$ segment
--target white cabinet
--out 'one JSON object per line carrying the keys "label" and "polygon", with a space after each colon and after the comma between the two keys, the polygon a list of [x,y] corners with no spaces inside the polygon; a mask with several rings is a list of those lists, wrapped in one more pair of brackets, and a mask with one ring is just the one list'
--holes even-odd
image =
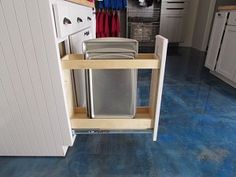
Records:
{"label": "white cabinet", "polygon": [[161,12],[160,29],[160,34],[165,37],[168,38],[169,42],[176,43],[184,42],[183,41],[183,33],[184,19],[187,12],[188,2],[188,0],[177,0],[179,1],[173,0],[165,0],[163,1],[162,2]]}
{"label": "white cabinet", "polygon": [[208,51],[205,64],[206,67],[213,71],[215,68],[218,55],[221,43],[222,38],[225,28],[225,24],[227,20],[228,12],[220,12],[216,13],[214,22],[211,34]]}
{"label": "white cabinet", "polygon": [[53,7],[56,26],[57,36],[60,38],[62,38],[66,36],[72,32],[72,23],[69,8],[68,3],[60,2],[59,2],[55,4],[54,3]]}
{"label": "white cabinet", "polygon": [[161,24],[160,30],[160,34],[166,37],[167,37],[170,42],[174,42],[179,43],[177,42],[182,42],[183,38],[182,31],[184,19],[184,16],[182,15],[163,15],[161,18],[162,23]]}
{"label": "white cabinet", "polygon": [[218,77],[222,80],[228,83],[232,86],[236,88],[236,12],[234,11],[223,11],[225,12],[220,12],[216,13],[215,19],[212,31],[210,40],[209,47],[206,59],[205,66],[211,70],[211,73]]}
{"label": "white cabinet", "polygon": [[[82,43],[86,40],[90,39],[95,38],[96,22],[94,10],[93,8],[74,3],[62,1],[58,1],[53,4],[54,16],[56,26],[58,41],[64,41],[66,45],[65,49],[67,53],[71,53],[69,52],[80,54],[82,53]],[[73,71],[73,76],[74,80],[73,84],[74,94],[81,100],[75,99],[75,105],[79,105],[84,107],[86,106],[85,95],[85,79],[84,70],[79,70],[77,71]],[[77,84],[81,82],[83,84]]]}
{"label": "white cabinet", "polygon": [[61,1],[57,1],[53,6],[55,20],[57,33],[58,38],[63,38],[69,35],[77,32],[88,27],[93,25],[93,21],[95,21],[95,15],[92,8],[68,2]]}
{"label": "white cabinet", "polygon": [[228,24],[231,25],[236,26],[236,11],[232,12],[231,12],[229,17]]}
{"label": "white cabinet", "polygon": [[227,26],[226,28],[224,37],[223,42],[221,48],[217,65],[216,70],[218,72],[224,76],[228,79],[233,80],[235,75],[236,69],[236,26]]}
{"label": "white cabinet", "polygon": [[[86,107],[86,95],[85,76],[85,71],[83,70],[74,70],[73,73],[74,93],[76,97],[75,101],[74,99],[76,105],[79,106]],[[83,53],[82,49],[84,40],[85,41],[93,38],[92,33],[91,27],[84,30],[69,36],[70,42],[70,46],[72,54],[73,53],[81,54]],[[79,98],[81,99],[78,99]]]}

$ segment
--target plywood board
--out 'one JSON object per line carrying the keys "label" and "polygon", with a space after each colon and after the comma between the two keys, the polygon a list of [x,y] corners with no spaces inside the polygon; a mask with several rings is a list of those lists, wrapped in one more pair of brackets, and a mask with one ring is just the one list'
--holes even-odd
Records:
{"label": "plywood board", "polygon": [[117,59],[109,59],[89,60],[85,60],[83,59],[83,55],[77,54],[71,54],[62,58],[62,68],[65,69],[158,69],[160,66],[160,62],[157,56],[156,56],[149,54],[145,55],[145,54],[138,55],[134,60],[126,59],[128,60],[122,59],[123,60]]}

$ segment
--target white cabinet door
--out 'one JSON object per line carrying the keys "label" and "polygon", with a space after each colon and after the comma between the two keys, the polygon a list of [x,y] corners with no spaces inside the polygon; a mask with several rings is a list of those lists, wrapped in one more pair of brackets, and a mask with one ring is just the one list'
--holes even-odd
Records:
{"label": "white cabinet door", "polygon": [[182,31],[184,19],[184,16],[182,15],[162,15],[161,17],[161,21],[160,34],[165,37],[170,41],[168,42],[180,43],[178,42],[183,42]]}
{"label": "white cabinet door", "polygon": [[218,72],[227,78],[233,81],[236,69],[236,26],[227,26],[226,29],[225,34],[222,45],[221,50],[219,55],[219,59],[217,65],[216,71]]}
{"label": "white cabinet door", "polygon": [[76,4],[68,2],[62,1],[57,1],[53,6],[54,13],[57,32],[58,39],[59,38],[63,38],[67,36],[87,28],[93,25],[95,19],[95,15],[93,13],[93,9],[91,8]]}
{"label": "white cabinet door", "polygon": [[212,30],[210,39],[209,46],[206,59],[205,64],[206,67],[213,71],[215,68],[216,63],[218,54],[219,52],[220,47],[223,34],[225,27],[225,26],[227,19],[228,12],[220,12],[216,13],[214,22]]}
{"label": "white cabinet door", "polygon": [[236,25],[236,11],[231,11],[233,12],[230,12],[229,20],[228,21],[228,25]]}
{"label": "white cabinet door", "polygon": [[64,2],[60,1],[62,2],[57,2],[57,3],[53,5],[54,14],[55,18],[56,28],[58,38],[62,38],[72,33],[72,19],[70,13],[70,11],[68,3]]}
{"label": "white cabinet door", "polygon": [[[73,71],[74,84],[74,89],[76,97],[75,103],[77,106],[86,107],[86,97],[85,78],[85,74],[84,70],[77,70]],[[92,39],[92,32],[91,28],[88,28],[84,30],[72,35],[71,34],[69,38],[70,40],[71,52],[74,53],[82,54],[83,53],[82,48],[83,42],[86,40]]]}

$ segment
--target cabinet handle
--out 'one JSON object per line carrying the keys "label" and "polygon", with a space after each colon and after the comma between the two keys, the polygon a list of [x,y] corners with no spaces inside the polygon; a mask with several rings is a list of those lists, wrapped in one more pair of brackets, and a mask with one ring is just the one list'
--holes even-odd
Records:
{"label": "cabinet handle", "polygon": [[65,17],[64,16],[63,23],[65,25],[71,24],[71,20]]}
{"label": "cabinet handle", "polygon": [[80,23],[84,21],[79,17],[77,17],[77,22]]}
{"label": "cabinet handle", "polygon": [[184,18],[181,16],[165,16],[168,18]]}
{"label": "cabinet handle", "polygon": [[84,32],[84,36],[87,36],[91,33],[88,31],[86,32]]}
{"label": "cabinet handle", "polygon": [[167,3],[174,4],[182,4],[186,2],[180,1],[172,1],[174,2],[170,1],[167,1]]}
{"label": "cabinet handle", "polygon": [[184,10],[184,8],[165,8],[168,10]]}
{"label": "cabinet handle", "polygon": [[87,17],[87,20],[90,21],[92,20],[91,17]]}
{"label": "cabinet handle", "polygon": [[219,14],[218,12],[218,16],[221,16],[220,12]]}
{"label": "cabinet handle", "polygon": [[229,32],[236,32],[236,30],[229,30]]}

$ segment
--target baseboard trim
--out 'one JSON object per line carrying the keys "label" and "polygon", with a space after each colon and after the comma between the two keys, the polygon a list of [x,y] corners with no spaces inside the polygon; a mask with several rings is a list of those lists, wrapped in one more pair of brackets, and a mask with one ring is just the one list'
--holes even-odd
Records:
{"label": "baseboard trim", "polygon": [[235,88],[236,88],[236,83],[228,79],[227,78],[220,74],[215,71],[210,71],[210,73],[217,77],[228,84]]}

